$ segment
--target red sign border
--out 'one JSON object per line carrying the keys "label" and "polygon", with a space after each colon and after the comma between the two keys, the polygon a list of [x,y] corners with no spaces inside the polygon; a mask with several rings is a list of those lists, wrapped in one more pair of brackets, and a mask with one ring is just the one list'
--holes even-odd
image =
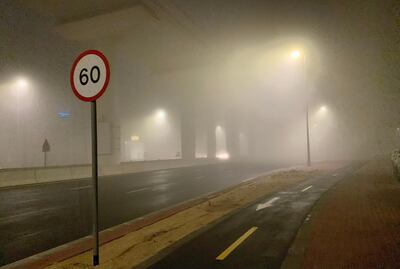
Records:
{"label": "red sign border", "polygon": [[[110,77],[110,68],[109,63],[107,59],[104,54],[97,50],[87,50],[83,52],[75,59],[70,72],[70,83],[74,94],[81,100],[87,102],[91,102],[95,101],[103,95],[109,83]],[[99,92],[99,93],[94,96],[90,97],[86,97],[79,94],[74,83],[74,79],[73,76],[77,65],[82,58],[91,54],[96,55],[102,59],[105,65],[106,69],[106,79],[104,84],[102,88]]]}

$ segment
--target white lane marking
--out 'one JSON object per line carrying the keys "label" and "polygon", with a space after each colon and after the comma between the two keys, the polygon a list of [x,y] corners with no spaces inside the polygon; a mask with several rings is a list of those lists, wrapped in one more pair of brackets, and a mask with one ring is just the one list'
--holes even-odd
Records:
{"label": "white lane marking", "polygon": [[340,174],[336,173],[331,176],[338,176]]}
{"label": "white lane marking", "polygon": [[205,176],[197,176],[196,179],[201,179],[205,178]]}
{"label": "white lane marking", "polygon": [[167,183],[159,184],[155,185],[152,189],[152,191],[163,191],[168,189],[169,187],[174,185],[178,183],[172,182],[171,183]]}
{"label": "white lane marking", "polygon": [[134,193],[146,190],[151,189],[151,187],[144,187],[146,188],[142,188],[129,191],[126,193],[129,194]]}
{"label": "white lane marking", "polygon": [[23,238],[35,236],[44,232],[45,232],[45,230],[41,230],[39,231],[30,233],[18,236],[20,237],[18,238]]}
{"label": "white lane marking", "polygon": [[242,182],[247,182],[252,180],[256,178],[257,177],[253,177],[246,179],[242,180]]}
{"label": "white lane marking", "polygon": [[57,210],[61,208],[65,208],[62,206],[57,206],[55,207],[45,208],[43,209],[35,210],[24,212],[14,215],[1,218],[0,219],[0,224],[8,223],[13,221],[18,218],[26,218],[30,216],[42,215],[43,214],[46,212]]}
{"label": "white lane marking", "polygon": [[303,192],[304,192],[308,190],[313,187],[312,185],[307,187],[300,191]]}
{"label": "white lane marking", "polygon": [[282,192],[278,192],[281,194],[294,194],[298,192],[292,192],[288,191],[290,192],[284,191]]}
{"label": "white lane marking", "polygon": [[35,202],[41,200],[37,198],[34,198],[30,199],[17,201],[19,202],[16,204],[30,203]]}
{"label": "white lane marking", "polygon": [[258,205],[256,209],[256,211],[269,207],[271,207],[275,201],[279,200],[281,198],[279,197],[275,197],[271,199],[265,203],[259,204]]}
{"label": "white lane marking", "polygon": [[79,190],[91,188],[92,186],[91,185],[87,185],[87,186],[78,187],[70,188],[71,191]]}
{"label": "white lane marking", "polygon": [[166,174],[174,172],[171,170],[158,170],[156,171],[149,171],[147,172],[151,172],[157,175],[162,174]]}

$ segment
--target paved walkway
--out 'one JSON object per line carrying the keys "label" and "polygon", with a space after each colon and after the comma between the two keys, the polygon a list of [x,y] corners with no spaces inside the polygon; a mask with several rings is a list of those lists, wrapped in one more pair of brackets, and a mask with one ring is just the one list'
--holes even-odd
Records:
{"label": "paved walkway", "polygon": [[392,177],[390,163],[382,161],[371,161],[351,176],[340,181],[335,187],[328,191],[314,207],[308,219],[299,232],[293,245],[290,250],[282,268],[364,268],[400,268],[400,184]]}

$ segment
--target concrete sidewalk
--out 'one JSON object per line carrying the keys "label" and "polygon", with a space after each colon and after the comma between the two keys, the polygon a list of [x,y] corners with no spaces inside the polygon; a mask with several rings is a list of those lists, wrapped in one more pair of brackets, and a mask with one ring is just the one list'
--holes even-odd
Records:
{"label": "concrete sidewalk", "polygon": [[370,161],[354,174],[342,180],[333,188],[326,193],[316,204],[300,230],[281,268],[394,268],[400,268],[400,184],[392,176],[390,161]]}

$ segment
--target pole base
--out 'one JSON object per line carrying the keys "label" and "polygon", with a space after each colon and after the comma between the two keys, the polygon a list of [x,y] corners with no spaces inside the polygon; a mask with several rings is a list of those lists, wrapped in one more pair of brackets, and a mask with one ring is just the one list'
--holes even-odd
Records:
{"label": "pole base", "polygon": [[99,255],[94,255],[93,258],[93,264],[94,266],[99,265]]}

